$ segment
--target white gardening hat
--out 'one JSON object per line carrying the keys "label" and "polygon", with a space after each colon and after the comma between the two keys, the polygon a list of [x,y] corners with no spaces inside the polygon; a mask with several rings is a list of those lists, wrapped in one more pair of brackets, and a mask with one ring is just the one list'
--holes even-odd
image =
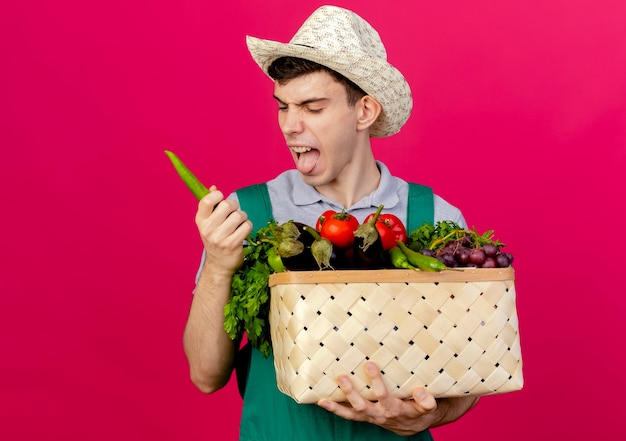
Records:
{"label": "white gardening hat", "polygon": [[281,57],[288,56],[306,59],[323,65],[343,75],[381,103],[383,111],[371,128],[370,133],[372,137],[386,137],[398,132],[408,119],[412,109],[412,98],[410,89],[403,75],[387,61],[386,50],[377,31],[368,23],[352,11],[333,6],[321,6],[303,24],[288,44],[247,36],[247,46],[253,58],[266,74],[272,62]]}

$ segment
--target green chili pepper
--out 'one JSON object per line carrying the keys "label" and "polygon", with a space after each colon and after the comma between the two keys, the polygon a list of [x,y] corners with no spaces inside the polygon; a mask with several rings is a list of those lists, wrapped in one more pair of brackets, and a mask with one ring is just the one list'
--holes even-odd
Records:
{"label": "green chili pepper", "polygon": [[427,256],[420,253],[412,250],[407,247],[402,241],[398,241],[398,246],[401,250],[406,256],[409,263],[424,271],[435,271],[439,272],[443,270],[447,269],[446,265],[437,259],[433,257]]}
{"label": "green chili pepper", "polygon": [[402,251],[398,245],[396,245],[389,249],[388,251],[391,264],[396,268],[409,269],[418,269],[409,263],[406,254]]}
{"label": "green chili pepper", "polygon": [[279,272],[284,272],[286,269],[283,263],[281,258],[278,254],[275,247],[271,247],[273,248],[268,249],[267,253],[268,259],[268,264],[273,271],[278,273]]}
{"label": "green chili pepper", "polygon": [[210,192],[198,179],[173,152],[166,150],[165,153],[169,158],[178,174],[183,181],[197,199],[200,200]]}

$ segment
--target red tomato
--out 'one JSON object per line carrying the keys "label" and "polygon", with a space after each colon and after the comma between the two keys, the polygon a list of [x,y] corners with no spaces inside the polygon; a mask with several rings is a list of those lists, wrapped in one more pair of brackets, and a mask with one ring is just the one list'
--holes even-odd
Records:
{"label": "red tomato", "polygon": [[358,228],[359,224],[358,220],[353,216],[344,212],[336,212],[329,210],[321,215],[317,222],[316,226],[321,236],[329,240],[335,246],[339,248],[348,248],[354,243],[354,231]]}
{"label": "red tomato", "polygon": [[[395,215],[388,213],[383,214],[381,213],[378,218],[375,226],[380,236],[384,250],[388,250],[397,245],[398,239],[405,243],[407,239],[407,234],[406,229],[401,220]],[[372,213],[365,218],[364,223],[368,222],[376,215]]]}
{"label": "red tomato", "polygon": [[319,232],[321,232],[321,227],[323,223],[326,219],[331,217],[332,215],[336,213],[335,211],[331,210],[327,210],[319,217],[316,223],[315,229]]}

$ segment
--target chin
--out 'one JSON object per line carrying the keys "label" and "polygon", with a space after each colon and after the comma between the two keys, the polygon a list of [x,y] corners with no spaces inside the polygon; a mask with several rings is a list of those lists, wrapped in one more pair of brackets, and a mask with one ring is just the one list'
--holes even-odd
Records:
{"label": "chin", "polygon": [[304,174],[300,173],[300,177],[301,176],[303,181],[308,185],[315,187],[319,187],[324,185],[328,183],[324,176],[320,175],[314,175]]}

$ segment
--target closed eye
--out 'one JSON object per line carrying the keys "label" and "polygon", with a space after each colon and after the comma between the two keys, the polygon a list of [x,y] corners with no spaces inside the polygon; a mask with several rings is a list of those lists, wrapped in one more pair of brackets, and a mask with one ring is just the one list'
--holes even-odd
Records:
{"label": "closed eye", "polygon": [[[324,110],[325,104],[330,100],[327,98],[310,98],[298,103],[293,104],[302,110],[303,108],[306,112],[314,114],[320,113]],[[279,111],[284,111],[288,110],[289,105],[274,95],[274,98],[278,104]],[[312,106],[317,106],[315,107],[310,107]],[[318,106],[323,106],[321,107],[316,107]]]}

